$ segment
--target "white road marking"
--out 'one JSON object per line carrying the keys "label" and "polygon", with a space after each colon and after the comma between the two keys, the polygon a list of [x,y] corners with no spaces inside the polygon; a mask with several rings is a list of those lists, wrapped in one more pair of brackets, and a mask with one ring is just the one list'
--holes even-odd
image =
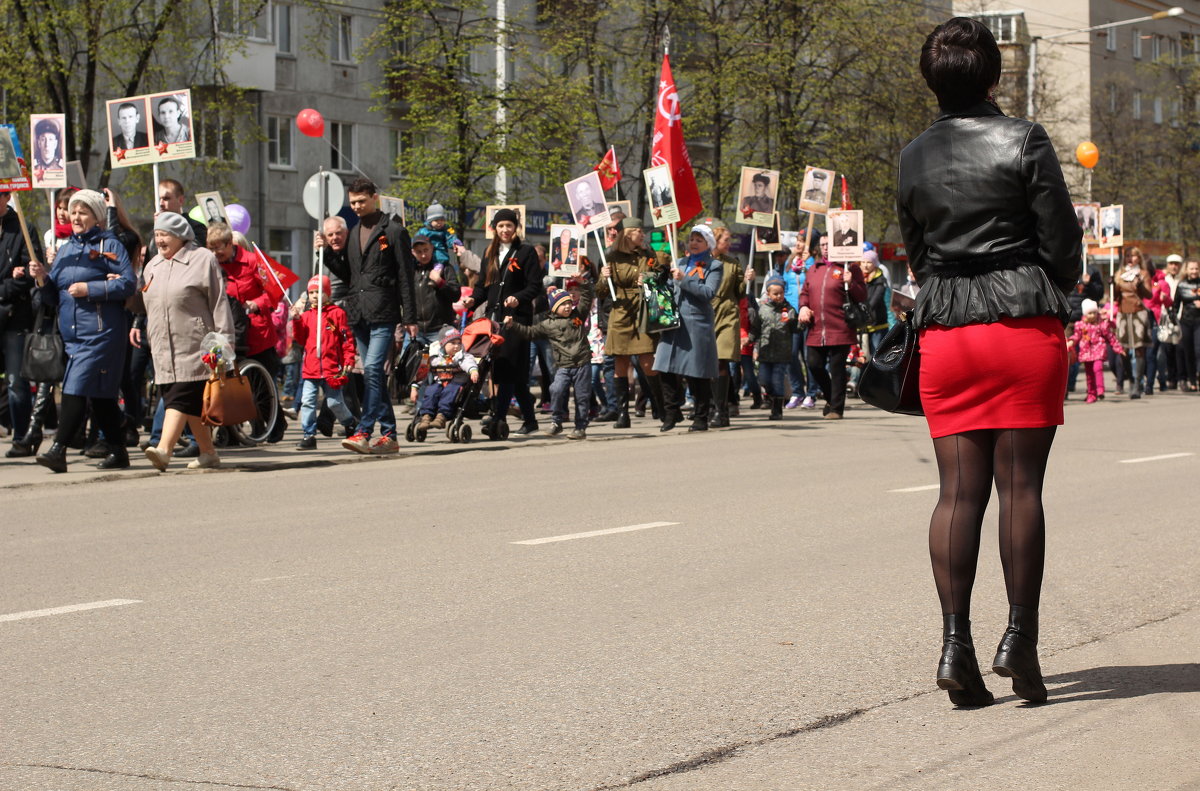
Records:
{"label": "white road marking", "polygon": [[1178,453],[1166,454],[1147,457],[1120,460],[1119,463],[1127,464],[1148,462],[1186,457],[1196,455],[1192,452],[1180,452]]}
{"label": "white road marking", "polygon": [[606,535],[644,530],[657,527],[677,525],[677,522],[654,522],[649,523],[599,530],[543,538],[512,542],[512,544],[523,545],[536,545]]}
{"label": "white road marking", "polygon": [[0,622],[15,621],[84,611],[140,603],[141,600],[114,599],[110,600],[92,602],[38,610],[20,612],[0,615]]}
{"label": "white road marking", "polygon": [[281,580],[294,578],[297,575],[286,575],[282,576],[252,579],[252,582],[263,582]]}
{"label": "white road marking", "polygon": [[929,484],[931,485],[926,485],[894,489],[888,491],[892,493],[903,493],[925,491],[934,490],[940,488],[940,484]]}

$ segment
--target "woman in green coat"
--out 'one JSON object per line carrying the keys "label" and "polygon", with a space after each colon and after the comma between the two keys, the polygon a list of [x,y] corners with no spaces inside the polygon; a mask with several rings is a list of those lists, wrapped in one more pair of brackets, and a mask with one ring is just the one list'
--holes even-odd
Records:
{"label": "woman in green coat", "polygon": [[669,268],[670,258],[664,254],[655,254],[646,248],[644,230],[629,219],[622,221],[619,235],[607,255],[607,264],[601,270],[601,279],[611,278],[616,294],[608,319],[608,328],[605,340],[605,352],[615,358],[615,392],[618,415],[613,428],[630,428],[629,404],[631,361],[636,359],[649,384],[650,396],[656,412],[661,412],[663,398],[661,384],[652,366],[658,337],[640,330],[638,320],[643,301],[642,282],[648,277],[660,277]]}
{"label": "woman in green coat", "polygon": [[712,300],[715,317],[715,329],[719,364],[718,378],[714,381],[713,416],[710,426],[716,428],[729,427],[729,415],[730,373],[735,362],[740,365],[740,327],[739,302],[746,294],[746,285],[740,264],[730,255],[731,232],[724,226],[713,227],[716,244],[713,256],[721,262],[723,271],[720,286]]}

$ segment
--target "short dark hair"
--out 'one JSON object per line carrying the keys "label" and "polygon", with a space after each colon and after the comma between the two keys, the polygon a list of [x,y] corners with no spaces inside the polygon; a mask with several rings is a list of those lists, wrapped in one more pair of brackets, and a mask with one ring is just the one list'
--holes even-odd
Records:
{"label": "short dark hair", "polygon": [[175,179],[168,178],[160,180],[159,187],[168,187],[172,190],[173,194],[180,198],[184,198],[186,193],[183,184]]}
{"label": "short dark hair", "polygon": [[358,178],[349,185],[347,189],[348,193],[372,195],[376,195],[378,190],[376,184],[371,180],[367,178]]}
{"label": "short dark hair", "polygon": [[987,98],[989,92],[999,81],[1001,74],[1001,54],[991,29],[975,18],[955,17],[935,28],[927,38],[921,50],[920,67],[923,77],[943,110],[951,111],[964,109]]}
{"label": "short dark hair", "polygon": [[165,104],[169,102],[175,105],[178,109],[182,109],[179,100],[173,96],[168,96],[159,100],[157,107],[159,110]]}

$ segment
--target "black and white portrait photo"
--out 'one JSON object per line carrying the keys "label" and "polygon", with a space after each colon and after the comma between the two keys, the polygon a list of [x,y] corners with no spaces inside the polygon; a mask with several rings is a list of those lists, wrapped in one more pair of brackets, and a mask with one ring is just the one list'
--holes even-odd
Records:
{"label": "black and white portrait photo", "polygon": [[652,224],[657,227],[679,222],[680,218],[669,165],[661,165],[644,170],[643,173],[647,194],[650,198]]}
{"label": "black and white portrait photo", "polygon": [[830,202],[835,174],[834,171],[818,169],[810,166],[806,168],[804,179],[802,183],[801,192],[800,210],[812,213],[824,214],[828,211]]}
{"label": "black and white portrait photo", "polygon": [[183,94],[167,94],[167,95],[151,97],[151,104],[154,109],[154,144],[178,144],[192,141],[191,122],[187,96]]}
{"label": "black and white portrait photo", "polygon": [[738,200],[739,213],[736,221],[746,224],[761,226],[772,226],[774,222],[775,203],[779,182],[779,171],[742,167]]}
{"label": "black and white portrait photo", "polygon": [[1074,203],[1074,207],[1077,219],[1083,234],[1083,244],[1094,245],[1098,242],[1098,219],[1100,211],[1099,203]]}
{"label": "black and white portrait photo", "polygon": [[863,212],[856,210],[846,210],[830,209],[827,214],[827,230],[830,239],[828,251],[829,260],[841,262],[857,262],[862,260],[863,249],[862,244],[863,222]]}
{"label": "black and white portrait photo", "polygon": [[22,174],[14,140],[15,134],[9,130],[13,128],[8,125],[0,126],[0,179],[16,179],[21,178]]}
{"label": "black and white portrait photo", "polygon": [[120,150],[127,151],[149,147],[144,114],[145,102],[139,99],[135,101],[123,101],[110,108],[110,128],[112,135],[112,149],[116,151]]}
{"label": "black and white portrait photo", "polygon": [[1100,221],[1099,246],[1107,248],[1123,247],[1123,205],[1111,205],[1100,208]]}
{"label": "black and white portrait photo", "polygon": [[610,216],[598,173],[593,171],[564,185],[571,213],[576,223],[584,228],[585,232],[601,229],[610,223]]}
{"label": "black and white portrait photo", "polygon": [[196,194],[197,203],[200,208],[203,221],[207,226],[215,222],[228,223],[224,202],[219,192],[205,192]]}

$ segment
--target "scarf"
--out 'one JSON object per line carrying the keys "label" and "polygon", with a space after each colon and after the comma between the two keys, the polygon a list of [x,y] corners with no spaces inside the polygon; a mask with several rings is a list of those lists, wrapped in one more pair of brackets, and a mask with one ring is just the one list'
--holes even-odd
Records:
{"label": "scarf", "polygon": [[54,227],[54,236],[58,239],[65,239],[70,237],[73,233],[71,223],[61,223],[55,222]]}
{"label": "scarf", "polygon": [[703,277],[704,270],[700,263],[708,256],[708,251],[696,254],[689,254],[686,259],[688,266],[687,275],[690,276],[694,274],[698,274]]}

